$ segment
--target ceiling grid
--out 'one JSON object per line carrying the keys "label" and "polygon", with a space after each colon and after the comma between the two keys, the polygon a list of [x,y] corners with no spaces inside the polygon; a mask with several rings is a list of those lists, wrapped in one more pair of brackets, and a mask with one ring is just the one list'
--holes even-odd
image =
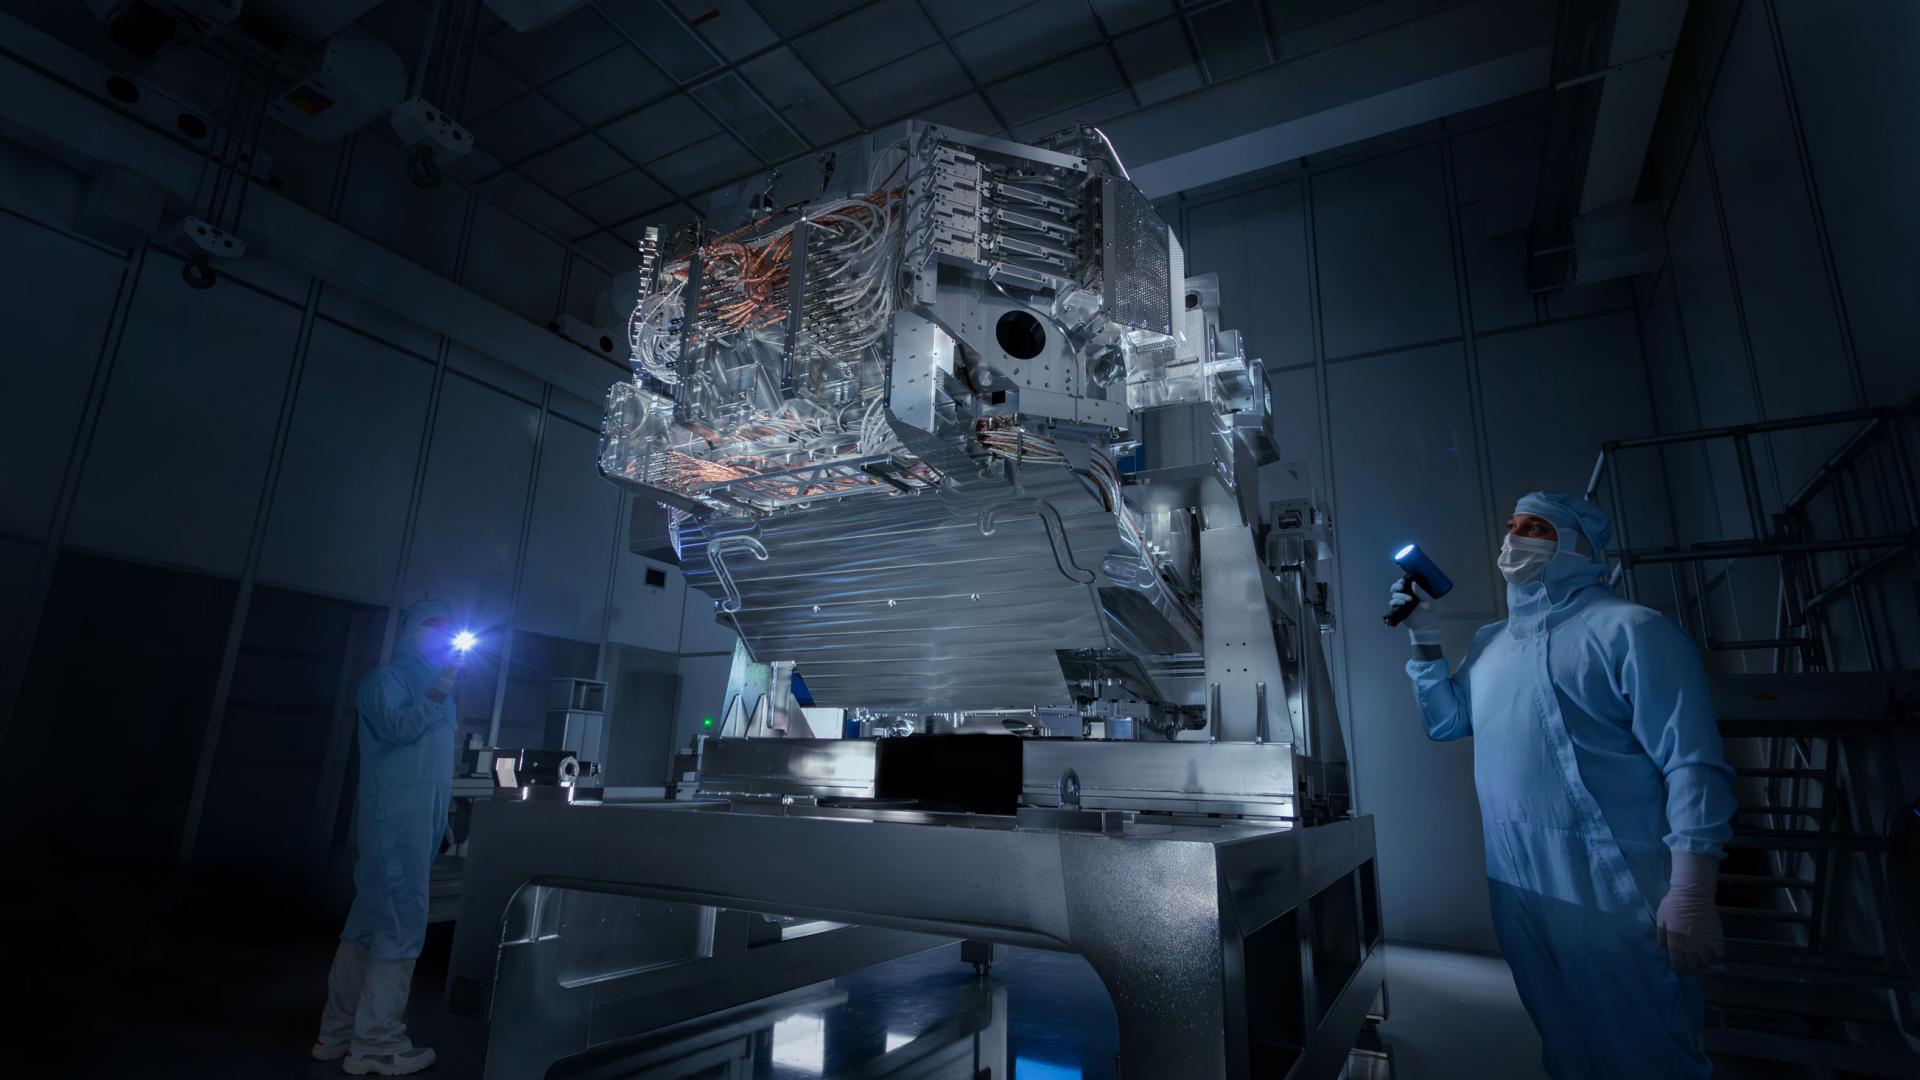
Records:
{"label": "ceiling grid", "polygon": [[[859,132],[911,117],[930,117],[1027,140],[1073,123],[1102,122],[1290,59],[1280,37],[1372,9],[1444,6],[1445,0],[1078,0],[592,0],[533,32],[519,33],[490,17],[472,98],[484,108],[467,118],[479,151],[458,170],[505,201],[603,256],[637,242],[641,226],[692,216],[706,193],[827,149]],[[403,53],[415,50],[427,0],[390,0],[362,19]]]}

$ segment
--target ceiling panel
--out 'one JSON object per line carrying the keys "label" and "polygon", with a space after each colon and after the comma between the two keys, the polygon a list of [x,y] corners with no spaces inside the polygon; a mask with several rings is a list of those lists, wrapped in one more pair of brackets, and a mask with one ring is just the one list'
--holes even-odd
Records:
{"label": "ceiling panel", "polygon": [[617,274],[638,264],[637,248],[608,231],[601,231],[576,240],[574,245],[586,254]]}
{"label": "ceiling panel", "polygon": [[[1032,0],[924,0],[925,6],[948,34],[956,34],[1013,12],[1029,4]],[[1078,0],[1084,6],[1085,0]]]}
{"label": "ceiling panel", "polygon": [[[1265,0],[1267,16],[1274,33],[1279,34],[1348,13],[1378,3],[1380,0]],[[1436,0],[1427,0],[1432,6],[1437,6]]]}
{"label": "ceiling panel", "polygon": [[747,0],[672,0],[674,8],[726,59],[737,60],[771,46],[780,39]]}
{"label": "ceiling panel", "polygon": [[663,244],[671,242],[680,226],[694,218],[693,210],[684,203],[675,203],[639,217],[610,230],[631,247],[636,248],[643,238],[646,227],[659,228]]}
{"label": "ceiling panel", "polygon": [[399,56],[404,57],[410,71],[418,54],[428,12],[425,6],[406,0],[388,0],[363,13],[355,22],[360,28],[368,31],[392,48]]}
{"label": "ceiling panel", "polygon": [[560,199],[545,191],[522,174],[506,170],[480,185],[486,193],[511,210],[556,234],[569,239],[593,231],[594,224]]}
{"label": "ceiling panel", "polygon": [[1090,0],[1091,6],[1108,34],[1117,34],[1134,29],[1169,15],[1173,9],[1167,0]]}
{"label": "ceiling panel", "polygon": [[591,186],[630,167],[629,163],[597,136],[589,134],[581,136],[548,151],[518,166],[519,171],[547,190],[563,196]]}
{"label": "ceiling panel", "polygon": [[1009,79],[988,89],[988,95],[1008,121],[1017,128],[1031,120],[1125,89],[1124,82],[1106,47],[1093,47]]}
{"label": "ceiling panel", "polygon": [[615,117],[671,89],[673,84],[661,71],[632,47],[622,45],[549,83],[544,89],[545,94],[572,116],[591,126]]}
{"label": "ceiling panel", "polygon": [[1017,124],[1012,135],[1016,140],[1027,141],[1039,139],[1070,127],[1100,124],[1134,108],[1132,92],[1122,90]]}
{"label": "ceiling panel", "polygon": [[860,126],[838,103],[791,49],[779,48],[742,65],[740,71],[803,136],[816,146],[832,143],[853,133]]}
{"label": "ceiling panel", "polygon": [[1231,0],[1224,4],[1194,12],[1189,19],[1209,74],[1216,80],[1243,73],[1265,65],[1268,61],[1267,41],[1260,13],[1254,0]]}
{"label": "ceiling panel", "polygon": [[1202,75],[1190,52],[1183,30],[1178,20],[1168,19],[1115,38],[1114,46],[1120,57],[1124,73],[1132,83],[1144,104],[1151,104],[1197,88],[1202,84]]}
{"label": "ceiling panel", "polygon": [[630,220],[636,216],[672,201],[673,197],[667,189],[638,170],[629,169],[570,197],[569,202],[578,210],[601,225],[611,225]]}
{"label": "ceiling panel", "polygon": [[482,49],[475,51],[463,123],[479,117],[504,105],[527,90],[528,85],[488,52]]}
{"label": "ceiling panel", "polygon": [[467,153],[442,166],[446,171],[468,180],[478,180],[501,170],[504,166],[502,162],[483,148],[476,146]]}
{"label": "ceiling panel", "polygon": [[1042,60],[1099,39],[1101,33],[1085,0],[1039,0],[1006,16],[954,36],[953,43],[975,78],[990,82]]}
{"label": "ceiling panel", "polygon": [[583,129],[554,104],[539,94],[527,94],[471,124],[477,147],[510,164],[579,134]]}
{"label": "ceiling panel", "polygon": [[729,129],[743,140],[756,155],[768,162],[779,161],[805,150],[807,145],[783,124],[748,86],[732,73],[693,89],[692,95]]}
{"label": "ceiling panel", "polygon": [[534,84],[546,83],[613,48],[619,41],[609,24],[590,8],[584,8],[535,31],[522,34],[508,29],[496,33],[485,41],[484,47],[522,78]]}
{"label": "ceiling panel", "polygon": [[[516,200],[556,232],[579,228],[601,255],[629,262],[639,218],[666,223],[691,213],[694,197],[819,152],[866,128],[917,117],[977,132],[1031,139],[1077,122],[1102,122],[1268,65],[1284,44],[1286,55],[1376,31],[1385,24],[1460,0],[592,0],[539,31],[519,35],[490,18],[467,109],[478,149],[452,170]],[[411,60],[430,0],[389,0],[360,20]],[[1269,45],[1268,27],[1288,35]]]}
{"label": "ceiling panel", "polygon": [[840,86],[837,90],[859,119],[872,126],[903,116],[922,106],[952,97],[969,89],[970,83],[947,47],[941,44],[921,50]]}
{"label": "ceiling panel", "polygon": [[776,26],[783,32],[793,33],[811,26],[858,4],[864,0],[754,0],[757,7]]}
{"label": "ceiling panel", "polygon": [[667,72],[682,83],[712,71],[721,65],[711,49],[673,12],[661,6],[659,0],[598,0],[595,7]]}
{"label": "ceiling panel", "polygon": [[760,163],[735,137],[722,133],[678,151],[650,165],[649,171],[678,194],[683,196],[705,191],[754,171],[760,167]]}
{"label": "ceiling panel", "polygon": [[1002,135],[1001,125],[984,98],[976,93],[969,93],[958,98],[934,105],[920,107],[914,110],[915,118],[937,123],[946,124],[964,131],[989,135]]}
{"label": "ceiling panel", "polygon": [[827,82],[837,84],[873,70],[939,41],[939,35],[914,0],[881,0],[798,38],[793,44]]}
{"label": "ceiling panel", "polygon": [[686,95],[674,95],[603,127],[599,133],[617,149],[634,161],[648,162],[720,132],[720,127],[709,115]]}

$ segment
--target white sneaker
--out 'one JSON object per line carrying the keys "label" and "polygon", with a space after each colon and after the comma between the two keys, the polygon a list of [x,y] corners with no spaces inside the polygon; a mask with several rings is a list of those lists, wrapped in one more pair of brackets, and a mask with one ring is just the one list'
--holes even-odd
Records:
{"label": "white sneaker", "polygon": [[349,1055],[342,1064],[345,1074],[357,1076],[396,1076],[413,1074],[424,1070],[434,1065],[437,1059],[436,1051],[423,1047],[414,1047],[396,1054],[378,1055]]}
{"label": "white sneaker", "polygon": [[323,1040],[316,1040],[311,1049],[312,1058],[319,1061],[333,1061],[347,1056],[350,1048],[348,1042],[329,1043]]}

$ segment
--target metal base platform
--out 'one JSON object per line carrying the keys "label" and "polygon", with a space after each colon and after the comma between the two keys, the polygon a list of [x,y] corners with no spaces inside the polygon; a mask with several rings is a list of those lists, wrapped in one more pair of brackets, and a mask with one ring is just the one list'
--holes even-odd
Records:
{"label": "metal base platform", "polygon": [[[1130,1077],[1338,1076],[1382,982],[1372,820],[1360,818],[1302,830],[1130,823],[1118,833],[1015,828],[1011,817],[709,803],[574,806],[506,801],[478,805],[448,982],[449,1007],[493,1022],[487,1076],[540,1075],[551,1062],[960,938],[1076,952],[1088,960],[1112,999],[1119,1025],[1121,1071]],[[816,921],[773,923],[749,912]]]}

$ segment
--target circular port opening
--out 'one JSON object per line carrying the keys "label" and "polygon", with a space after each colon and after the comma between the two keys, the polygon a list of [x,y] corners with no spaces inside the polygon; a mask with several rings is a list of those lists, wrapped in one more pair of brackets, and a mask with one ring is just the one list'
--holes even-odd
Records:
{"label": "circular port opening", "polygon": [[209,132],[207,126],[198,116],[183,112],[178,115],[176,123],[181,132],[191,138],[197,140],[205,138]]}
{"label": "circular port opening", "polygon": [[138,101],[140,94],[138,86],[130,80],[122,76],[115,75],[107,80],[106,86],[110,95],[116,100],[126,104],[131,104]]}
{"label": "circular port opening", "polygon": [[1029,360],[1039,355],[1046,346],[1046,332],[1042,323],[1032,314],[1023,310],[1011,310],[1002,315],[996,325],[996,340],[1003,351],[1012,358],[1020,360]]}

